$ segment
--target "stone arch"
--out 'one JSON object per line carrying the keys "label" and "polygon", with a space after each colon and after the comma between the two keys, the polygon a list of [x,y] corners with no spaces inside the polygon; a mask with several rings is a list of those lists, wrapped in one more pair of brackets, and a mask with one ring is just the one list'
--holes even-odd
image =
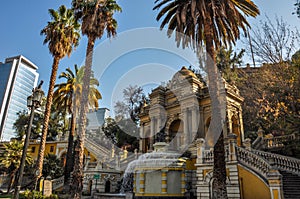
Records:
{"label": "stone arch", "polygon": [[232,133],[235,134],[237,137],[237,145],[240,146],[242,145],[242,139],[240,126],[238,117],[237,115],[233,115],[231,118],[231,123],[232,127],[231,125]]}
{"label": "stone arch", "polygon": [[150,129],[146,129],[144,136],[142,139],[142,152],[145,153],[150,149],[151,141],[150,143],[151,135]]}
{"label": "stone arch", "polygon": [[182,120],[180,119],[176,119],[172,121],[168,127],[169,127],[167,132],[168,134],[168,141],[173,149],[177,149],[181,146],[185,144],[184,141],[184,136],[185,138],[184,131],[184,127],[183,129],[184,124]]}

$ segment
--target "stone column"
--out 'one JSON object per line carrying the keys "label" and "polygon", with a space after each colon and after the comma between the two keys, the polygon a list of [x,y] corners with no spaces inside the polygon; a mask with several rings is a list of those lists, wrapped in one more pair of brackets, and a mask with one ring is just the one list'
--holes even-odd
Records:
{"label": "stone column", "polygon": [[196,163],[199,164],[203,164],[203,155],[205,143],[205,140],[202,138],[200,138],[196,140],[197,148],[197,158]]}
{"label": "stone column", "polygon": [[186,108],[187,109],[183,109],[184,129],[183,135],[184,137],[183,141],[184,139],[184,143],[180,143],[185,145],[190,141],[188,140],[189,134],[189,129],[188,114],[188,109]]}
{"label": "stone column", "polygon": [[271,194],[271,198],[274,199],[283,199],[284,197],[283,198],[282,181],[282,177],[280,173],[276,170],[275,169],[271,169],[271,170],[267,175],[267,177],[269,184]]}
{"label": "stone column", "polygon": [[161,192],[163,194],[167,194],[167,170],[162,169],[161,172],[161,185],[162,183]]}
{"label": "stone column", "polygon": [[182,170],[181,177],[181,194],[184,194],[185,192],[185,185],[186,183],[185,178],[185,174],[184,170]]}
{"label": "stone column", "polygon": [[237,161],[236,151],[237,137],[235,134],[229,134],[227,138],[229,147],[228,151],[229,153],[228,161],[230,162]]}
{"label": "stone column", "polygon": [[245,148],[246,149],[250,151],[251,151],[251,140],[248,138],[244,140],[243,145]]}
{"label": "stone column", "polygon": [[145,135],[144,128],[144,124],[141,124],[139,131],[140,129],[140,135],[139,146],[139,150],[142,151],[144,150],[142,149],[146,147],[144,146],[145,144]]}
{"label": "stone column", "polygon": [[201,113],[197,113],[197,109],[198,111],[197,107],[194,107],[192,111],[192,137],[193,139],[196,135],[197,137],[197,133],[199,128],[199,114]]}
{"label": "stone column", "polygon": [[154,139],[155,131],[155,117],[151,117],[150,130],[150,139],[149,137],[150,143],[150,148],[148,149],[153,150]]}
{"label": "stone column", "polygon": [[140,180],[139,178],[140,182],[139,181],[140,184],[140,188],[139,193],[143,194],[145,191],[145,173],[142,172],[138,175],[140,175]]}
{"label": "stone column", "polygon": [[136,175],[137,175],[135,171],[133,174],[134,175],[133,180],[133,192],[136,193]]}

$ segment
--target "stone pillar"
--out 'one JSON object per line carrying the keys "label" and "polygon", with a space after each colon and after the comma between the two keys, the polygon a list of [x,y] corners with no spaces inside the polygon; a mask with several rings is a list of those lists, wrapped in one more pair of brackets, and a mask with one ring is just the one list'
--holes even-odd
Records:
{"label": "stone pillar", "polygon": [[197,148],[197,158],[196,163],[199,164],[203,164],[203,155],[205,143],[205,140],[202,138],[200,138],[196,140]]}
{"label": "stone pillar", "polygon": [[233,134],[229,134],[227,138],[229,147],[228,151],[229,153],[228,161],[230,162],[237,161],[236,149],[237,139],[237,135]]}
{"label": "stone pillar", "polygon": [[197,134],[199,127],[199,113],[197,113],[197,109],[198,110],[195,106],[192,111],[192,136],[191,134],[192,138],[193,138],[197,136]]}
{"label": "stone pillar", "polygon": [[263,138],[264,134],[264,129],[263,131],[262,127],[259,127],[258,131],[257,132],[258,137],[259,137]]}
{"label": "stone pillar", "polygon": [[151,117],[150,128],[150,139],[149,137],[150,143],[150,148],[148,149],[153,150],[154,139],[155,131],[155,117]]}
{"label": "stone pillar", "polygon": [[161,185],[162,183],[161,192],[163,194],[167,194],[167,170],[163,170],[165,169],[161,170]]}
{"label": "stone pillar", "polygon": [[276,170],[275,169],[271,169],[271,170],[267,175],[267,177],[269,184],[271,196],[272,199],[283,199],[284,197],[283,198],[282,181],[282,177],[280,173]]}
{"label": "stone pillar", "polygon": [[120,160],[119,155],[116,155],[115,158],[116,166],[116,170],[120,170]]}
{"label": "stone pillar", "polygon": [[181,177],[181,194],[184,194],[185,192],[185,186],[186,182],[185,179],[185,175],[184,170],[182,170]]}
{"label": "stone pillar", "polygon": [[229,130],[228,135],[233,133],[232,126],[232,116],[229,112],[228,114],[228,128]]}
{"label": "stone pillar", "polygon": [[251,140],[248,138],[244,140],[243,145],[245,148],[246,149],[250,151],[251,151]]}
{"label": "stone pillar", "polygon": [[136,175],[137,175],[135,171],[133,174],[134,175],[133,180],[133,192],[136,193]]}
{"label": "stone pillar", "polygon": [[139,193],[142,194],[145,192],[145,173],[142,172],[138,175],[140,175],[140,180],[139,178],[140,182],[139,181],[140,184],[140,188]]}
{"label": "stone pillar", "polygon": [[184,139],[184,143],[181,143],[181,145],[184,145],[188,144],[189,140],[188,141],[189,135],[189,129],[188,114],[188,109],[184,109],[183,112],[184,126],[184,130],[183,134],[184,138],[183,141]]}
{"label": "stone pillar", "polygon": [[158,118],[157,116],[156,125],[156,129],[155,133],[161,132],[160,131],[162,127],[161,128],[162,119],[160,115]]}
{"label": "stone pillar", "polygon": [[139,141],[139,150],[142,151],[144,150],[142,149],[146,147],[145,146],[144,147],[145,143],[144,139],[145,141],[145,135],[146,137],[144,130],[144,124],[141,124],[139,131],[140,129],[139,138],[140,138]]}

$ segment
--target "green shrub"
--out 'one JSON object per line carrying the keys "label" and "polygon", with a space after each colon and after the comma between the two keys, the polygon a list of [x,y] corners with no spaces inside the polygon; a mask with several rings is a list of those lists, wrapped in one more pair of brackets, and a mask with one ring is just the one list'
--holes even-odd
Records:
{"label": "green shrub", "polygon": [[26,190],[24,193],[20,194],[20,199],[22,198],[23,199],[58,199],[58,196],[55,194],[50,195],[49,197],[43,196],[42,192],[36,191],[34,191]]}

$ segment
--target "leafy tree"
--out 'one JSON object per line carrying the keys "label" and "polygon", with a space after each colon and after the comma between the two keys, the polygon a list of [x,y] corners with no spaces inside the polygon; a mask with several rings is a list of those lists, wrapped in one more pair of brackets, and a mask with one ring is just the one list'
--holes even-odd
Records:
{"label": "leafy tree", "polygon": [[297,0],[295,4],[294,4],[296,12],[295,12],[292,14],[297,14],[298,18],[300,18],[300,1],[298,0]]}
{"label": "leafy tree", "polygon": [[[117,123],[114,119],[110,118],[106,118],[106,125],[103,126],[102,129],[104,133],[112,142],[114,144],[120,148],[127,149],[127,150],[132,152],[139,147],[139,143],[137,138],[139,133],[138,129],[136,126],[132,126],[131,123],[130,119],[125,119],[120,122]],[[130,130],[130,133],[126,132]]]}
{"label": "leafy tree", "polygon": [[[61,115],[59,114],[52,113],[50,116],[49,120],[49,124],[48,133],[46,139],[48,141],[52,141],[56,139],[57,133],[63,131],[63,128],[62,123],[63,119]],[[28,115],[26,111],[23,111],[18,113],[18,117],[15,122],[14,125],[15,130],[16,128],[17,134],[16,139],[20,140],[23,138],[27,131],[27,127],[29,123],[30,116]],[[40,134],[42,131],[43,118],[42,114],[38,113],[35,113],[34,116],[33,123],[31,131],[30,139],[38,139],[40,138]],[[52,112],[54,112],[54,107],[52,107]]]}
{"label": "leafy tree", "polygon": [[76,150],[79,151],[75,155],[75,165],[73,175],[73,179],[72,198],[80,198],[83,186],[82,184],[83,176],[83,166],[84,148],[84,144],[86,124],[86,115],[88,107],[88,98],[87,93],[89,92],[89,88],[92,66],[93,52],[95,41],[103,36],[104,32],[106,31],[108,37],[110,38],[116,35],[117,22],[113,16],[115,12],[121,12],[121,7],[117,4],[115,0],[92,0],[88,1],[84,0],[72,0],[73,9],[77,18],[81,20],[82,26],[81,25],[82,34],[87,36],[88,40],[87,48],[86,50],[85,69],[83,77],[83,83],[81,105],[79,118],[78,139],[77,137],[78,143]]}
{"label": "leafy tree", "polygon": [[120,101],[116,102],[115,107],[115,112],[117,117],[122,118],[129,118],[135,123],[137,123],[139,119],[138,114],[139,116],[141,106],[146,98],[143,92],[142,88],[136,85],[135,86],[129,85],[128,87],[123,90],[123,101]]}
{"label": "leafy tree", "polygon": [[[66,69],[66,72],[62,72],[59,76],[59,78],[63,78],[67,81],[56,85],[55,84],[56,89],[54,93],[54,103],[56,107],[56,112],[60,113],[64,115],[71,114],[71,125],[70,123],[71,128],[69,132],[68,146],[64,182],[66,186],[69,182],[70,174],[73,170],[74,165],[73,158],[74,139],[76,127],[76,119],[78,115],[78,111],[80,102],[80,97],[82,94],[82,80],[84,72],[84,68],[83,66],[78,69],[77,65],[74,65],[75,73],[69,68]],[[102,98],[101,94],[96,87],[99,86],[98,80],[94,77],[92,72],[92,76],[90,80],[89,103],[90,108],[98,108],[99,104],[98,105],[98,100]]]}
{"label": "leafy tree", "polygon": [[260,21],[260,26],[256,28],[251,31],[252,35],[251,40],[246,40],[246,49],[250,52],[249,48],[252,46],[253,53],[255,56],[257,61],[267,63],[279,63],[290,60],[292,54],[295,53],[295,48],[299,42],[299,33],[297,29],[293,30],[282,18],[275,17],[275,25],[267,16],[265,21]]}
{"label": "leafy tree", "polygon": [[55,155],[51,154],[47,154],[43,163],[43,176],[47,177],[50,176],[52,180],[60,177],[63,176],[63,170],[64,172],[63,165],[63,164],[61,160]]}
{"label": "leafy tree", "polygon": [[[235,1],[231,0],[222,1],[212,0],[205,1],[185,0],[180,1],[174,0],[156,0],[156,5],[154,9],[161,9],[157,16],[158,21],[164,16],[160,27],[164,28],[167,24],[168,28],[168,37],[175,31],[176,44],[185,47],[191,47],[195,49],[198,55],[202,49],[202,45],[205,44],[206,58],[206,71],[208,75],[208,85],[210,94],[211,102],[212,117],[209,132],[214,132],[214,134],[221,132],[217,142],[214,146],[214,162],[213,175],[214,179],[213,186],[213,198],[227,198],[226,183],[225,154],[221,120],[221,100],[218,94],[221,89],[219,86],[221,81],[218,72],[216,61],[216,50],[225,45],[234,44],[240,35],[240,28],[246,31],[246,26],[250,26],[249,25],[244,15],[254,17],[260,12],[252,1],[238,0]],[[212,133],[207,134],[212,136]],[[199,61],[201,61],[199,55]]]}
{"label": "leafy tree", "polygon": [[275,135],[288,134],[299,130],[300,126],[300,89],[299,91],[300,83],[300,68],[295,65],[287,63],[283,63],[279,64],[267,64],[255,69],[251,68],[242,70],[251,70],[253,72],[243,73],[244,77],[242,81],[238,84],[241,94],[244,98],[243,109],[243,114],[244,126],[246,131],[257,131],[258,126],[262,126],[265,132],[272,133]]}
{"label": "leafy tree", "polygon": [[233,51],[232,47],[231,47],[228,49],[224,48],[226,47],[222,47],[218,50],[216,60],[218,69],[219,69],[222,74],[223,77],[227,82],[235,84],[234,83],[239,80],[237,69],[236,71],[237,66],[241,65],[242,61],[242,58],[244,54],[245,50],[243,48],[237,55],[237,53]]}
{"label": "leafy tree", "polygon": [[[27,132],[27,127],[29,123],[29,119],[30,119],[28,114],[27,111],[24,110],[24,111],[17,113],[18,117],[15,122],[14,125],[14,129],[16,130],[17,134],[17,139],[20,140],[24,137]],[[39,114],[34,114],[33,125],[32,123],[33,127],[31,130],[31,139],[36,139],[39,137],[39,133],[41,132],[43,117]]]}
{"label": "leafy tree", "polygon": [[70,56],[74,48],[78,46],[80,35],[79,31],[80,25],[74,16],[72,9],[68,9],[63,5],[56,11],[53,9],[49,9],[49,13],[51,17],[52,21],[48,22],[47,26],[41,30],[41,35],[46,36],[43,43],[48,45],[49,50],[53,57],[53,61],[51,74],[46,104],[42,133],[39,150],[37,162],[37,169],[42,175],[42,171],[44,156],[45,146],[48,129],[49,120],[51,112],[51,108],[53,97],[53,92],[55,84],[59,62],[63,58],[67,55]]}
{"label": "leafy tree", "polygon": [[[9,193],[13,185],[16,180],[16,175],[20,165],[23,149],[24,144],[22,141],[14,140],[6,144],[4,144],[4,150],[0,152],[0,165],[6,168],[10,176],[9,184],[8,186],[7,193]],[[25,160],[27,164],[32,164],[33,161],[29,153],[27,153],[26,158],[26,160]]]}

